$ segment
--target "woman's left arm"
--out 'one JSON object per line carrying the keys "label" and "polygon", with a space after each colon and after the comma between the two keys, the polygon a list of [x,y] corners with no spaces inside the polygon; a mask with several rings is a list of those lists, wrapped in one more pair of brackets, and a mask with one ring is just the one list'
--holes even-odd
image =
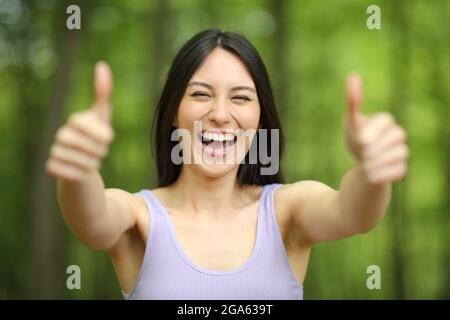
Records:
{"label": "woman's left arm", "polygon": [[363,233],[372,229],[383,216],[389,203],[392,182],[396,181],[404,177],[407,172],[407,160],[409,156],[409,149],[406,142],[406,131],[397,124],[391,114],[383,112],[369,116],[365,116],[361,113],[360,108],[362,97],[362,87],[360,78],[356,75],[351,75],[348,80],[347,87],[348,106],[346,118],[346,143],[356,162],[355,166],[345,174],[341,181],[339,192],[321,183],[313,181],[303,181],[287,186],[279,196],[287,207],[294,228],[300,228],[305,240],[309,240],[310,243],[340,239],[358,233]]}

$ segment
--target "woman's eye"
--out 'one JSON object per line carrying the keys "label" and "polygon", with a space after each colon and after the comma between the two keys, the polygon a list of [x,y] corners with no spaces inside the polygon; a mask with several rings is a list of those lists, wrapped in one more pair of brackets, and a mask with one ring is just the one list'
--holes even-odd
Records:
{"label": "woman's eye", "polygon": [[195,92],[190,95],[193,97],[209,97],[209,94],[208,94],[204,92]]}
{"label": "woman's eye", "polygon": [[251,99],[249,97],[245,96],[235,96],[231,99],[237,99],[243,101],[251,101]]}

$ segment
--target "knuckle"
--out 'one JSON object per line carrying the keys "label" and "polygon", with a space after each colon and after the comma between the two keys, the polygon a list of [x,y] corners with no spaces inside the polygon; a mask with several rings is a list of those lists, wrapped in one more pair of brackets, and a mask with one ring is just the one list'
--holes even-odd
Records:
{"label": "knuckle", "polygon": [[409,147],[407,146],[405,146],[406,151],[405,154],[406,159],[409,159],[411,155],[411,152]]}
{"label": "knuckle", "polygon": [[395,122],[395,118],[394,117],[391,113],[387,112],[381,112],[380,111],[379,116],[381,120],[386,122],[391,123]]}
{"label": "knuckle", "polygon": [[108,153],[108,148],[107,148],[104,146],[98,149],[99,156],[102,158],[105,157]]}
{"label": "knuckle", "polygon": [[50,150],[50,157],[53,158],[57,157],[59,150],[59,146],[57,145],[52,145],[51,149]]}
{"label": "knuckle", "polygon": [[59,128],[56,133],[55,137],[55,141],[59,142],[63,141],[66,135],[66,130],[67,130],[65,126],[60,128]]}
{"label": "knuckle", "polygon": [[109,152],[109,146],[107,145],[103,145],[100,149],[99,147],[99,151],[101,158],[102,158],[106,157]]}
{"label": "knuckle", "polygon": [[51,159],[47,161],[46,164],[45,168],[47,173],[53,176],[59,176],[60,174],[59,170],[58,169],[57,163],[55,160]]}
{"label": "knuckle", "polygon": [[69,116],[68,123],[73,126],[78,127],[82,126],[82,124],[88,121],[89,121],[89,113],[88,113],[85,111],[79,111],[81,112],[77,112],[73,113]]}
{"label": "knuckle", "polygon": [[356,139],[356,143],[360,148],[365,149],[366,149],[369,143],[368,135],[365,133],[367,133],[366,130],[362,130],[358,135]]}
{"label": "knuckle", "polygon": [[94,157],[98,159],[102,159],[107,153],[107,145],[106,145],[103,143],[96,142],[92,142],[92,143],[89,148],[87,152],[91,157]]}
{"label": "knuckle", "polygon": [[402,163],[399,168],[398,174],[399,178],[401,178],[405,176],[407,171],[407,167],[405,163]]}
{"label": "knuckle", "polygon": [[104,124],[99,121],[96,121],[95,124],[96,125],[92,127],[91,135],[90,136],[99,143],[108,143],[109,134],[108,131],[108,127]]}
{"label": "knuckle", "polygon": [[404,158],[408,158],[410,154],[410,150],[409,149],[405,144],[402,148],[402,154]]}
{"label": "knuckle", "polygon": [[101,163],[99,159],[94,159],[93,162],[93,168],[98,169],[100,168],[100,163]]}
{"label": "knuckle", "polygon": [[79,159],[79,161],[82,165],[84,167],[88,169],[90,168],[94,168],[95,167],[98,160],[98,159],[92,156],[84,154],[82,154]]}
{"label": "knuckle", "polygon": [[405,129],[399,126],[397,130],[398,130],[398,134],[401,140],[402,141],[406,141],[407,137],[407,134]]}
{"label": "knuckle", "polygon": [[80,121],[80,117],[81,117],[80,113],[73,113],[69,116],[68,121],[68,123],[71,124],[76,124]]}
{"label": "knuckle", "polygon": [[94,168],[97,166],[97,162],[99,161],[97,157],[87,154],[84,153],[80,154],[80,160],[79,160],[82,164],[82,166],[89,169],[90,168]]}
{"label": "knuckle", "polygon": [[98,148],[98,144],[96,141],[96,140],[89,136],[84,137],[84,136],[76,142],[78,149],[88,152],[90,152],[94,151]]}
{"label": "knuckle", "polygon": [[52,160],[50,159],[46,161],[45,165],[45,169],[47,173],[51,174],[53,173],[53,169]]}
{"label": "knuckle", "polygon": [[403,163],[401,167],[401,172],[404,174],[402,175],[406,174],[407,170],[407,166],[406,163]]}
{"label": "knuckle", "polygon": [[70,145],[74,140],[74,133],[72,128],[66,126],[62,128],[59,134],[59,139],[57,140],[58,144],[65,145]]}
{"label": "knuckle", "polygon": [[102,151],[102,158],[106,157],[109,153],[109,148],[105,147]]}
{"label": "knuckle", "polygon": [[115,139],[116,135],[115,131],[110,127],[110,140],[113,141]]}
{"label": "knuckle", "polygon": [[102,131],[102,136],[103,138],[106,143],[111,143],[113,140],[115,136],[115,134],[111,126],[105,126]]}

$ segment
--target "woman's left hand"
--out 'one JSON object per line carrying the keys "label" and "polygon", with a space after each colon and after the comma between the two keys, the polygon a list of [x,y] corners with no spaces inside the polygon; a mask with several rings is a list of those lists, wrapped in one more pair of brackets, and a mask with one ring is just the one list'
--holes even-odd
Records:
{"label": "woman's left hand", "polygon": [[407,135],[405,130],[396,123],[392,114],[385,112],[381,112],[370,116],[366,116],[361,113],[360,107],[362,99],[362,84],[359,75],[351,74],[347,81],[347,105],[348,103],[346,118],[346,142],[349,149],[356,158],[365,177],[370,184],[384,184],[393,182],[399,180],[405,176],[407,172],[407,160],[409,156],[409,148],[406,142]]}

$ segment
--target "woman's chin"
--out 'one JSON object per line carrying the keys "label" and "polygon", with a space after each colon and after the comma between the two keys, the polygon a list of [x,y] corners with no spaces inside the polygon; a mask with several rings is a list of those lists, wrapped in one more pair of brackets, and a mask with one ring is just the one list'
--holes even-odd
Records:
{"label": "woman's chin", "polygon": [[213,152],[204,146],[200,149],[196,150],[195,149],[191,150],[193,157],[193,163],[196,171],[204,175],[209,177],[216,178],[224,176],[228,174],[233,171],[237,172],[240,163],[245,157],[246,152],[239,152],[235,149],[230,148],[226,150],[216,150]]}
{"label": "woman's chin", "polygon": [[199,164],[195,164],[195,167],[196,165],[198,171],[202,173],[204,175],[213,178],[217,178],[222,177],[228,174],[233,171],[238,169],[238,165],[233,163],[229,164],[225,163],[204,163],[206,162]]}

